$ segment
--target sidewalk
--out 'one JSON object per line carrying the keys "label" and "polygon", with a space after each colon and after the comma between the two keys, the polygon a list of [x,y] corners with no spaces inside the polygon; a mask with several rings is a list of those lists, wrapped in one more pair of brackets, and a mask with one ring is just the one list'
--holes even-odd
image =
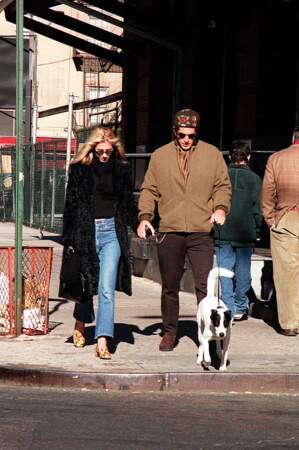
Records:
{"label": "sidewalk", "polygon": [[[95,357],[94,326],[87,326],[87,346],[82,349],[75,349],[72,343],[73,321],[72,315],[73,303],[58,298],[58,280],[62,250],[56,235],[46,232],[42,241],[38,239],[39,231],[24,227],[24,244],[35,246],[53,246],[54,256],[50,290],[49,313],[50,333],[43,336],[0,337],[0,383],[9,383],[30,384],[65,387],[148,390],[179,389],[194,389],[203,391],[282,392],[299,393],[299,336],[291,338],[277,334],[275,330],[261,320],[251,318],[247,321],[234,323],[229,358],[230,364],[226,373],[220,373],[216,370],[205,371],[196,364],[197,349],[196,344],[197,325],[195,321],[196,309],[195,297],[191,294],[181,293],[181,301],[179,343],[173,352],[163,353],[158,350],[161,329],[160,308],[160,286],[150,280],[134,277],[133,282],[133,297],[128,297],[121,293],[116,293],[115,342],[112,360],[106,362]],[[13,245],[14,224],[0,224],[0,245]]]}

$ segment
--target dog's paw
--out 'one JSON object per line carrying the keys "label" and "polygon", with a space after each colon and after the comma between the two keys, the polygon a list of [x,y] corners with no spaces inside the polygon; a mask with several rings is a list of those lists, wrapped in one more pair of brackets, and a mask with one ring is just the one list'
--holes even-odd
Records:
{"label": "dog's paw", "polygon": [[203,360],[201,363],[201,367],[202,367],[204,371],[210,371],[210,369],[208,365],[206,365],[206,364]]}
{"label": "dog's paw", "polygon": [[203,359],[202,364],[205,368],[209,368],[207,367],[211,366],[211,360],[206,360],[208,361],[204,360]]}
{"label": "dog's paw", "polygon": [[227,368],[226,365],[223,365],[219,367],[219,371],[226,371]]}
{"label": "dog's paw", "polygon": [[199,365],[203,364],[202,363],[202,359],[199,357],[198,356],[196,363]]}

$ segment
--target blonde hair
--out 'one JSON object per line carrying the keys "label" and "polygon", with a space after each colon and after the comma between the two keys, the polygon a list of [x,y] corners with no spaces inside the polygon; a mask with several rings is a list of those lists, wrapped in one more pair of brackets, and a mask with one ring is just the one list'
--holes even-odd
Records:
{"label": "blonde hair", "polygon": [[95,147],[98,143],[104,142],[108,142],[112,145],[115,152],[117,158],[124,162],[126,161],[124,148],[117,136],[115,134],[113,130],[109,128],[97,127],[92,132],[87,140],[84,144],[80,146],[76,154],[73,158],[70,164],[74,164],[79,162],[84,165],[89,165],[92,161],[94,156],[93,151]]}

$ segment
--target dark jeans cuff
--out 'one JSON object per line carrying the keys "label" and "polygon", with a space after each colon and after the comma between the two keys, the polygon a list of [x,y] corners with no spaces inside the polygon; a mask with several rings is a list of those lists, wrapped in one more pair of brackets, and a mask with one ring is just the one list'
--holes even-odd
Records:
{"label": "dark jeans cuff", "polygon": [[95,319],[93,304],[93,300],[91,300],[87,302],[82,304],[78,303],[76,303],[74,308],[73,317],[77,320],[86,323],[92,323]]}

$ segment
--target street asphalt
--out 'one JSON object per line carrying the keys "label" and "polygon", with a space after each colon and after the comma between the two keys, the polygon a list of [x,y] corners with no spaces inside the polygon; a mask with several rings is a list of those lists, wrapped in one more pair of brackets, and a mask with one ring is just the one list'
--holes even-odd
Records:
{"label": "street asphalt", "polygon": [[[112,349],[112,361],[104,361],[95,357],[94,325],[87,326],[87,345],[80,350],[73,346],[72,337],[74,322],[72,312],[74,304],[58,297],[58,285],[62,251],[59,237],[51,233],[44,233],[44,239],[39,239],[40,231],[24,227],[24,244],[32,246],[53,246],[53,258],[49,305],[49,333],[45,335],[22,335],[18,337],[0,336],[0,383],[5,384],[38,385],[98,389],[110,389],[140,391],[185,390],[194,390],[204,392],[212,392],[299,393],[299,337],[286,337],[277,333],[273,327],[262,320],[250,317],[247,321],[237,322],[233,326],[229,357],[230,363],[225,373],[221,373],[214,367],[207,371],[196,364],[197,346],[196,302],[193,294],[181,293],[180,300],[180,318],[178,344],[172,352],[160,352],[158,348],[161,337],[160,294],[160,285],[150,280],[133,277],[133,296],[129,297],[121,293],[116,293],[115,337]],[[0,246],[14,245],[14,224],[0,223]]]}
{"label": "street asphalt", "polygon": [[132,392],[75,390],[0,386],[1,412],[0,430],[1,440],[1,450],[39,450],[43,449],[64,450],[150,450],[295,450],[299,448],[298,411],[298,397],[290,395],[253,395],[218,394],[206,395],[194,392]]}

